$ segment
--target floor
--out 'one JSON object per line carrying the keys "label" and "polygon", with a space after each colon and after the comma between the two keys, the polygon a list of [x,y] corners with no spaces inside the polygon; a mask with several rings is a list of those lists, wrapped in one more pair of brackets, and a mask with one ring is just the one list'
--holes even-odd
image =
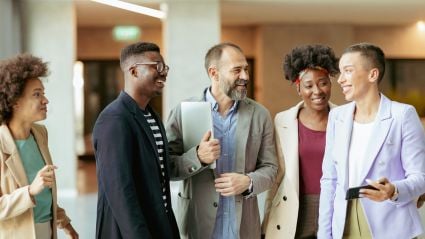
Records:
{"label": "floor", "polygon": [[[90,160],[86,161],[79,160],[78,164],[77,181],[77,188],[79,192],[78,195],[59,195],[58,200],[59,205],[64,208],[71,219],[74,227],[78,232],[80,236],[80,239],[90,239],[95,238],[96,217],[97,189],[95,162]],[[176,205],[176,201],[179,184],[178,182],[171,182],[172,205]],[[265,196],[264,194],[259,194],[259,200],[260,212],[263,212],[263,208]],[[63,232],[64,231],[58,230],[58,239],[65,239],[67,238]],[[422,222],[425,222],[425,205],[421,210]],[[418,238],[425,239],[425,235],[424,235]],[[261,217],[264,213],[260,213]]]}

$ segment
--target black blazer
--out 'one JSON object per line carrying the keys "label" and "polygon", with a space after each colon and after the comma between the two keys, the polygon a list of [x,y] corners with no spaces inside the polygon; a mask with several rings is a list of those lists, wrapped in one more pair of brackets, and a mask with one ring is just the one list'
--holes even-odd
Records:
{"label": "black blazer", "polygon": [[165,173],[168,214],[165,209],[162,197],[161,172],[156,144],[151,130],[142,112],[135,101],[126,92],[121,92],[117,99],[107,106],[100,114],[93,129],[93,140],[95,152],[98,184],[98,197],[96,231],[96,238],[103,239],[116,239],[123,238],[127,239],[156,238],[164,238],[168,239],[179,238],[179,234],[176,221],[171,206],[171,200],[169,182],[169,158],[166,134],[162,123],[159,117],[149,106],[147,107],[159,125],[165,146],[165,152],[164,156],[166,172]]}

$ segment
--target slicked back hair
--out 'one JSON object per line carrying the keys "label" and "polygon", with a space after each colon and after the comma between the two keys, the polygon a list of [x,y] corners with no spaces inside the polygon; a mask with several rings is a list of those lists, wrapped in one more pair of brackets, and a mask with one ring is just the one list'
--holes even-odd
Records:
{"label": "slicked back hair", "polygon": [[208,68],[213,64],[218,62],[221,58],[223,51],[225,48],[230,47],[236,49],[242,53],[243,53],[242,49],[238,46],[232,43],[226,42],[224,43],[222,43],[215,45],[208,50],[205,56],[205,65],[204,65],[207,72],[208,74]]}
{"label": "slicked back hair", "polygon": [[378,83],[380,83],[383,78],[385,71],[385,55],[381,48],[372,44],[368,43],[359,43],[350,46],[344,50],[343,54],[359,52],[363,58],[365,58],[368,62],[367,61],[368,66],[373,67],[371,68],[376,68],[379,70]]}
{"label": "slicked back hair", "polygon": [[144,53],[147,52],[156,52],[160,53],[160,49],[155,43],[145,42],[139,42],[127,46],[125,47],[121,50],[120,61],[120,66],[123,72],[124,72],[129,69],[125,69],[127,64],[126,63],[127,60],[131,57],[135,55],[139,55]]}

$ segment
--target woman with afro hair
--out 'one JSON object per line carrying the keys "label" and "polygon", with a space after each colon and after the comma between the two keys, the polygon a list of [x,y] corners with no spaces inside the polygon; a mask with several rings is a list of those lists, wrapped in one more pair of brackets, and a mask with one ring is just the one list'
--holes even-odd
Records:
{"label": "woman with afro hair", "polygon": [[52,163],[47,140],[47,131],[45,127],[34,122],[46,119],[48,101],[44,94],[44,88],[40,78],[46,76],[48,71],[47,66],[41,59],[28,54],[21,54],[15,57],[0,62],[0,203],[0,239],[46,239],[57,238],[56,227],[62,228],[70,238],[78,238],[78,235],[70,223],[70,219],[66,215],[64,210],[57,205],[55,176],[54,172],[56,168]]}
{"label": "woman with afro hair", "polygon": [[266,238],[317,238],[318,218],[321,170],[325,147],[326,135],[326,129],[329,111],[334,105],[329,102],[331,91],[331,78],[339,74],[338,61],[330,47],[319,45],[305,45],[294,49],[284,58],[283,68],[286,80],[293,83],[302,101],[293,107],[277,114],[275,118],[276,141],[279,165],[278,175],[275,184],[269,192],[266,201],[263,229]]}

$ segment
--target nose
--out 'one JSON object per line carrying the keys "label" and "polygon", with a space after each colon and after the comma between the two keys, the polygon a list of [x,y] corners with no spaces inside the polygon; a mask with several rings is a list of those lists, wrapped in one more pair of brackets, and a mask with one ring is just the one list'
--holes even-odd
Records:
{"label": "nose", "polygon": [[246,69],[244,70],[242,70],[240,74],[240,79],[241,79],[245,80],[249,82],[249,77],[248,70]]}
{"label": "nose", "polygon": [[338,78],[337,82],[340,84],[341,84],[345,81],[344,76],[344,75],[345,74],[341,73]]}
{"label": "nose", "polygon": [[167,76],[169,71],[169,66],[165,65],[162,71],[161,73],[160,71],[160,75],[165,76]]}
{"label": "nose", "polygon": [[314,85],[313,88],[313,94],[316,94],[317,95],[321,93],[322,92],[321,88],[317,85]]}
{"label": "nose", "polygon": [[48,104],[49,102],[49,101],[46,96],[43,96],[43,104]]}

